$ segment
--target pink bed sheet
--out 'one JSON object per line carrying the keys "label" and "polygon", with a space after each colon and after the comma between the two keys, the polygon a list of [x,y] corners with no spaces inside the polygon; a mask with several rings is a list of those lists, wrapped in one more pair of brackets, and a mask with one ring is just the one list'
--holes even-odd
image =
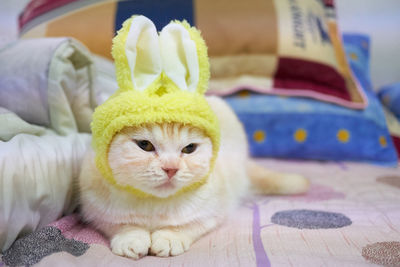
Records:
{"label": "pink bed sheet", "polygon": [[230,216],[222,226],[195,242],[189,251],[182,255],[168,258],[160,258],[148,256],[136,261],[114,255],[110,250],[108,241],[99,233],[87,225],[82,224],[76,214],[65,217],[50,225],[59,229],[65,238],[89,244],[89,248],[80,256],[74,256],[67,252],[54,253],[43,258],[36,266],[231,266],[368,266],[376,264],[388,266],[400,266],[400,168],[386,168],[356,163],[286,161],[273,160],[260,160],[261,164],[276,170],[299,173],[309,178],[311,182],[311,189],[307,194],[295,196],[262,196],[249,198]]}

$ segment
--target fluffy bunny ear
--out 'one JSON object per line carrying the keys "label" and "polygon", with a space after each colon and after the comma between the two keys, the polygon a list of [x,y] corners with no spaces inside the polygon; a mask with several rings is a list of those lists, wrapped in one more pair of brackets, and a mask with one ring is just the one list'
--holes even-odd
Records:
{"label": "fluffy bunny ear", "polygon": [[207,54],[207,49],[204,41],[200,35],[199,31],[192,27],[185,21],[181,22],[173,21],[163,28],[160,34],[161,55],[163,64],[163,69],[166,75],[182,90],[204,94],[208,87],[209,71],[209,64]]}
{"label": "fluffy bunny ear", "polygon": [[131,72],[131,77],[134,89],[142,91],[148,87],[160,76],[162,69],[159,40],[156,28],[152,21],[143,16],[134,17],[128,34],[125,46],[125,52]]}
{"label": "fluffy bunny ear", "polygon": [[162,62],[160,52],[160,48],[159,39],[156,28],[152,21],[143,16],[134,16],[123,24],[122,28],[114,39],[113,50],[112,50],[117,69],[117,80],[119,85],[122,90],[132,88],[139,91],[142,91],[149,87],[155,80],[159,78],[162,71]]}

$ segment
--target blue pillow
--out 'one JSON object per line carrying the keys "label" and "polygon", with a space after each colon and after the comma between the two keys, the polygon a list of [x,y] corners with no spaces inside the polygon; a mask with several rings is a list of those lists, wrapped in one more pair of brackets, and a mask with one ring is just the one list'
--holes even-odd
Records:
{"label": "blue pillow", "polygon": [[388,165],[397,165],[397,156],[392,141],[388,132],[382,107],[378,98],[372,90],[369,74],[369,38],[362,35],[344,35],[343,39],[346,52],[353,72],[364,89],[369,102],[368,107],[363,110],[354,110],[332,104],[311,99],[295,97],[288,97],[260,94],[247,91],[243,91],[225,98],[241,120],[247,132],[251,155],[255,157],[270,157],[303,159],[364,161]]}
{"label": "blue pillow", "polygon": [[400,120],[400,81],[399,83],[395,83],[381,88],[378,94],[383,104]]}
{"label": "blue pillow", "polygon": [[369,37],[365,35],[353,34],[344,34],[343,37],[344,47],[347,57],[349,63],[353,73],[359,82],[364,91],[373,91],[372,84],[370,78],[370,55],[369,50],[370,42]]}

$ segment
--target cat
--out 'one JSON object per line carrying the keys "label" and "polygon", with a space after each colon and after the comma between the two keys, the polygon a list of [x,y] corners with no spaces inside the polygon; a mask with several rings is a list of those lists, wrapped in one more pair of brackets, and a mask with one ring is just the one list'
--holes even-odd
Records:
{"label": "cat", "polygon": [[222,223],[225,217],[238,205],[240,200],[249,193],[252,186],[265,194],[294,194],[306,192],[309,185],[308,180],[297,174],[282,174],[267,170],[253,162],[248,155],[247,139],[243,127],[230,107],[221,98],[210,96],[206,99],[220,121],[221,133],[220,150],[213,170],[204,184],[193,190],[177,194],[180,189],[197,182],[209,172],[212,153],[212,142],[199,129],[177,123],[168,123],[144,125],[140,127],[127,127],[114,136],[109,148],[108,159],[114,176],[118,183],[132,186],[157,198],[140,198],[129,192],[121,190],[107,182],[96,168],[93,151],[89,150],[84,160],[79,181],[81,213],[84,220],[91,224],[107,236],[110,240],[111,249],[115,254],[131,258],[138,259],[148,254],[164,257],[178,255],[188,250],[193,242]]}

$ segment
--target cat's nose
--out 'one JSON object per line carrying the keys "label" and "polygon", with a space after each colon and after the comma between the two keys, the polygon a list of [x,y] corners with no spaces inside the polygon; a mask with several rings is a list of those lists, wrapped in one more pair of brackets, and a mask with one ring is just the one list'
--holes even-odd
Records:
{"label": "cat's nose", "polygon": [[179,169],[173,168],[162,168],[164,172],[166,172],[167,175],[170,180],[174,175],[175,175],[178,170]]}

